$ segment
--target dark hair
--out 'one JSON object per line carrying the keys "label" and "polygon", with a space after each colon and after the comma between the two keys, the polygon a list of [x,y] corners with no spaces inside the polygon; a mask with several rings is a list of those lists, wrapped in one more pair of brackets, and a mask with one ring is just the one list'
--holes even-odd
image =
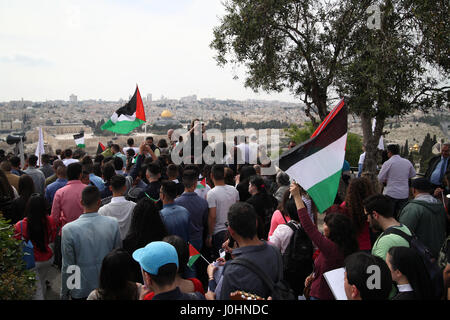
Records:
{"label": "dark hair", "polygon": [[[151,275],[152,281],[159,286],[165,286],[173,284],[175,280],[177,273],[177,265],[174,263],[169,263],[160,267],[157,275]],[[143,271],[147,273],[149,272]]]}
{"label": "dark hair", "polygon": [[324,224],[325,222],[329,229],[329,239],[338,245],[344,257],[345,257],[359,250],[359,246],[356,235],[356,232],[352,222],[349,217],[341,213],[335,212],[331,212],[326,215],[324,219]]}
{"label": "dark hair", "polygon": [[67,177],[69,181],[74,180],[78,180],[80,176],[82,173],[82,167],[81,163],[77,162],[76,163],[72,163],[67,166]]}
{"label": "dark hair", "polygon": [[128,148],[130,149],[127,149],[126,153],[129,158],[130,156],[131,160],[135,155],[136,154],[134,149],[132,148]]}
{"label": "dark hair", "polygon": [[231,206],[228,212],[228,221],[229,225],[236,233],[242,237],[247,239],[251,239],[257,235],[257,215],[254,208],[251,204],[244,202],[237,202]]}
{"label": "dark hair", "polygon": [[224,178],[225,184],[229,185],[234,187],[235,186],[235,182],[234,178],[235,178],[234,172],[231,168],[227,167],[225,167],[225,174]]}
{"label": "dark hair", "polygon": [[[279,211],[281,211],[283,215],[288,215],[290,219],[299,222],[298,212],[297,209],[294,198],[293,197],[289,198],[290,192],[288,189],[285,194],[286,195],[287,194],[286,200],[284,202],[282,206],[282,210]],[[283,199],[284,201],[284,196]]]}
{"label": "dark hair", "polygon": [[101,177],[102,175],[102,166],[100,162],[95,162],[93,166],[93,172],[96,176]]}
{"label": "dark hair", "polygon": [[147,136],[145,140],[150,140],[151,138],[152,142],[154,140],[152,136],[148,136],[148,138]]}
{"label": "dark hair", "polygon": [[27,228],[28,237],[38,249],[39,251],[43,252],[47,252],[46,245],[46,240],[48,241],[49,228],[48,224],[47,215],[48,217],[47,210],[48,205],[43,195],[36,193],[31,195],[27,202],[25,209],[25,215],[28,221]]}
{"label": "dark hair", "polygon": [[5,195],[9,197],[9,199],[14,199],[14,193],[13,189],[6,176],[3,170],[0,169],[0,194],[3,198],[3,195]]}
{"label": "dark hair", "polygon": [[213,178],[218,181],[224,180],[224,165],[220,164],[216,164],[212,167],[211,171]]}
{"label": "dark hair", "polygon": [[126,184],[126,179],[124,176],[120,175],[116,175],[112,177],[110,183],[111,186],[113,191],[117,192],[121,190]]}
{"label": "dark hair", "polygon": [[198,177],[200,174],[200,170],[198,166],[194,164],[189,164],[184,167],[184,171],[190,170],[194,171],[195,176],[196,174],[196,179],[198,179]]}
{"label": "dark hair", "polygon": [[108,183],[110,182],[112,177],[116,175],[115,169],[113,165],[109,162],[104,165],[102,170],[102,174],[104,181]]}
{"label": "dark hair", "polygon": [[122,170],[124,166],[124,164],[122,158],[118,157],[114,157],[113,160],[113,162],[115,170]]}
{"label": "dark hair", "polygon": [[15,156],[11,157],[10,161],[12,166],[15,167],[19,167],[21,163],[21,161],[19,157],[18,156]]}
{"label": "dark hair", "polygon": [[167,148],[168,146],[167,141],[164,139],[160,139],[158,143],[158,147],[161,148]]}
{"label": "dark hair", "polygon": [[159,174],[161,174],[161,167],[157,164],[153,163],[149,163],[147,166],[147,172],[153,176],[155,176]]}
{"label": "dark hair", "polygon": [[30,155],[28,159],[29,166],[35,167],[36,166],[38,161],[38,157],[35,155]]}
{"label": "dark hair", "polygon": [[177,190],[176,183],[172,181],[162,181],[161,184],[161,189],[163,194],[171,200],[173,200],[176,198],[177,194]]}
{"label": "dark hair", "polygon": [[128,252],[121,248],[117,248],[108,253],[103,259],[99,277],[99,285],[98,292],[101,300],[138,300],[136,285],[129,281],[131,277],[131,267],[133,262],[132,258]]}
{"label": "dark hair", "polygon": [[184,170],[183,175],[183,180],[182,178],[183,183],[186,188],[191,188],[197,184],[197,178],[198,176],[194,170]]}
{"label": "dark hair", "polygon": [[93,164],[93,162],[92,158],[88,155],[84,156],[81,160],[80,163],[83,165]]}
{"label": "dark hair", "polygon": [[366,210],[368,214],[372,214],[374,210],[380,215],[386,218],[390,218],[394,217],[394,204],[392,200],[388,197],[384,195],[380,194],[375,194],[363,200],[363,206]]}
{"label": "dark hair", "polygon": [[265,183],[263,178],[257,175],[256,175],[249,177],[249,184],[250,184],[254,185],[257,189],[258,193],[265,193],[267,192]]}
{"label": "dark hair", "polygon": [[[359,292],[362,300],[387,300],[392,288],[392,280],[390,271],[385,261],[381,258],[362,251],[351,254],[346,258],[344,263],[347,276],[347,280],[350,285],[355,285]],[[375,266],[379,267],[380,273],[380,287],[369,288],[367,284],[368,280],[373,274],[370,269],[371,266]]]}
{"label": "dark hair", "polygon": [[47,164],[50,163],[50,155],[46,154],[42,154],[41,157],[41,161],[43,164]]}
{"label": "dark hair", "polygon": [[117,144],[112,144],[111,146],[111,150],[116,150],[114,151],[120,152],[120,146]]}
{"label": "dark hair", "polygon": [[178,274],[182,274],[185,272],[189,258],[189,249],[188,245],[184,239],[177,235],[171,235],[164,237],[162,241],[164,241],[172,245],[173,245],[177,252],[178,258]]}
{"label": "dark hair", "polygon": [[133,144],[134,146],[134,139],[132,138],[128,138],[127,141],[127,145],[131,147]]}
{"label": "dark hair", "polygon": [[100,154],[97,154],[94,159],[94,164],[96,163],[100,163],[105,159],[104,155]]}
{"label": "dark hair", "polygon": [[345,200],[346,206],[348,210],[349,215],[352,220],[355,227],[357,231],[360,231],[365,225],[367,221],[367,218],[364,212],[363,201],[367,198],[375,193],[371,183],[367,178],[362,177],[360,178],[355,178],[351,180],[347,189]]}
{"label": "dark hair", "polygon": [[389,144],[387,147],[387,151],[390,152],[394,155],[395,155],[399,154],[400,150],[400,148],[398,144]]}
{"label": "dark hair", "polygon": [[19,177],[19,183],[18,187],[19,187],[18,193],[23,200],[28,201],[29,197],[35,192],[35,188],[34,183],[32,179],[29,175],[24,174]]}
{"label": "dark hair", "polygon": [[389,255],[391,256],[389,262],[394,270],[399,270],[407,278],[409,283],[413,289],[416,299],[423,300],[432,298],[432,294],[431,281],[426,268],[422,259],[415,249],[408,247],[391,247],[388,251]]}
{"label": "dark hair", "polygon": [[167,168],[167,172],[168,176],[177,176],[178,174],[178,166],[174,164],[169,164]]}
{"label": "dark hair", "polygon": [[129,231],[124,241],[125,242],[131,241],[135,246],[135,248],[140,248],[144,247],[149,243],[153,241],[160,241],[169,234],[162,220],[157,207],[153,201],[145,197],[138,201],[133,210]]}
{"label": "dark hair", "polygon": [[81,199],[83,206],[87,208],[90,208],[98,202],[101,198],[100,193],[97,187],[89,185],[84,188],[82,192]]}
{"label": "dark hair", "polygon": [[253,166],[249,165],[245,165],[240,169],[239,173],[239,177],[240,183],[245,183],[249,180],[251,176],[255,176],[257,174],[255,169]]}
{"label": "dark hair", "polygon": [[71,149],[66,149],[64,152],[65,157],[67,157],[67,158],[72,156],[72,154],[73,154]]}

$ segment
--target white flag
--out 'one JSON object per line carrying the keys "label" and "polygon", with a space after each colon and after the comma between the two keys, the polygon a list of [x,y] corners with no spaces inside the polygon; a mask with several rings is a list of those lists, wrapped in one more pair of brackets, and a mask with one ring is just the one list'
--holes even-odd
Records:
{"label": "white flag", "polygon": [[42,128],[39,128],[39,136],[38,143],[36,149],[35,154],[38,158],[38,166],[41,166],[41,155],[45,153],[44,146],[44,141],[43,137]]}

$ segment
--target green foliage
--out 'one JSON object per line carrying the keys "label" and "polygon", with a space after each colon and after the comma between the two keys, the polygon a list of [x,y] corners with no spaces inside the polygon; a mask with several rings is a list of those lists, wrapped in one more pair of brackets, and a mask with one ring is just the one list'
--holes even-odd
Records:
{"label": "green foliage", "polygon": [[21,241],[13,238],[13,226],[9,225],[0,213],[0,300],[30,300],[33,298],[35,291],[35,275],[32,271],[26,270],[21,246]]}
{"label": "green foliage", "polygon": [[305,122],[304,127],[300,129],[297,125],[293,124],[288,128],[284,129],[286,135],[289,139],[295,141],[297,145],[309,139],[314,132],[315,131],[315,127],[313,126],[312,122]]}
{"label": "green foliage", "polygon": [[349,132],[347,137],[347,141],[345,159],[349,162],[350,166],[355,167],[357,168],[360,155],[363,153],[362,146],[362,137],[356,134]]}

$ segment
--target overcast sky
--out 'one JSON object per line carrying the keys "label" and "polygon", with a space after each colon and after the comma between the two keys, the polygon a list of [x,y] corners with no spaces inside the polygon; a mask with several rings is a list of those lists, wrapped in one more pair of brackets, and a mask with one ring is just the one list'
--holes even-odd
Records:
{"label": "overcast sky", "polygon": [[[152,92],[154,101],[162,96],[178,99],[195,93],[199,98],[262,99],[267,100],[296,101],[288,92],[284,94],[257,94],[243,86],[243,70],[236,70],[231,67],[221,68],[215,64],[214,52],[208,47],[213,38],[212,29],[219,24],[219,19],[225,12],[220,0],[88,0],[67,1],[35,0],[0,0],[0,101],[18,100],[22,98],[26,100],[40,101],[60,99],[67,101],[72,93],[78,96],[79,100],[94,99],[113,100],[126,99],[133,94],[137,82],[143,97]],[[241,75],[241,80],[233,80],[233,75]]]}

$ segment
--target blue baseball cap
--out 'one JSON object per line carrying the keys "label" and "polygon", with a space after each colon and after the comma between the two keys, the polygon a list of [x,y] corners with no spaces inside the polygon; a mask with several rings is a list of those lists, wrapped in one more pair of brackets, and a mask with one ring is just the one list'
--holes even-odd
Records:
{"label": "blue baseball cap", "polygon": [[148,244],[143,248],[138,249],[134,251],[132,255],[133,259],[139,263],[143,270],[153,275],[157,275],[160,267],[170,263],[174,263],[178,266],[178,256],[175,247],[170,244],[166,242],[160,241],[155,241]]}

